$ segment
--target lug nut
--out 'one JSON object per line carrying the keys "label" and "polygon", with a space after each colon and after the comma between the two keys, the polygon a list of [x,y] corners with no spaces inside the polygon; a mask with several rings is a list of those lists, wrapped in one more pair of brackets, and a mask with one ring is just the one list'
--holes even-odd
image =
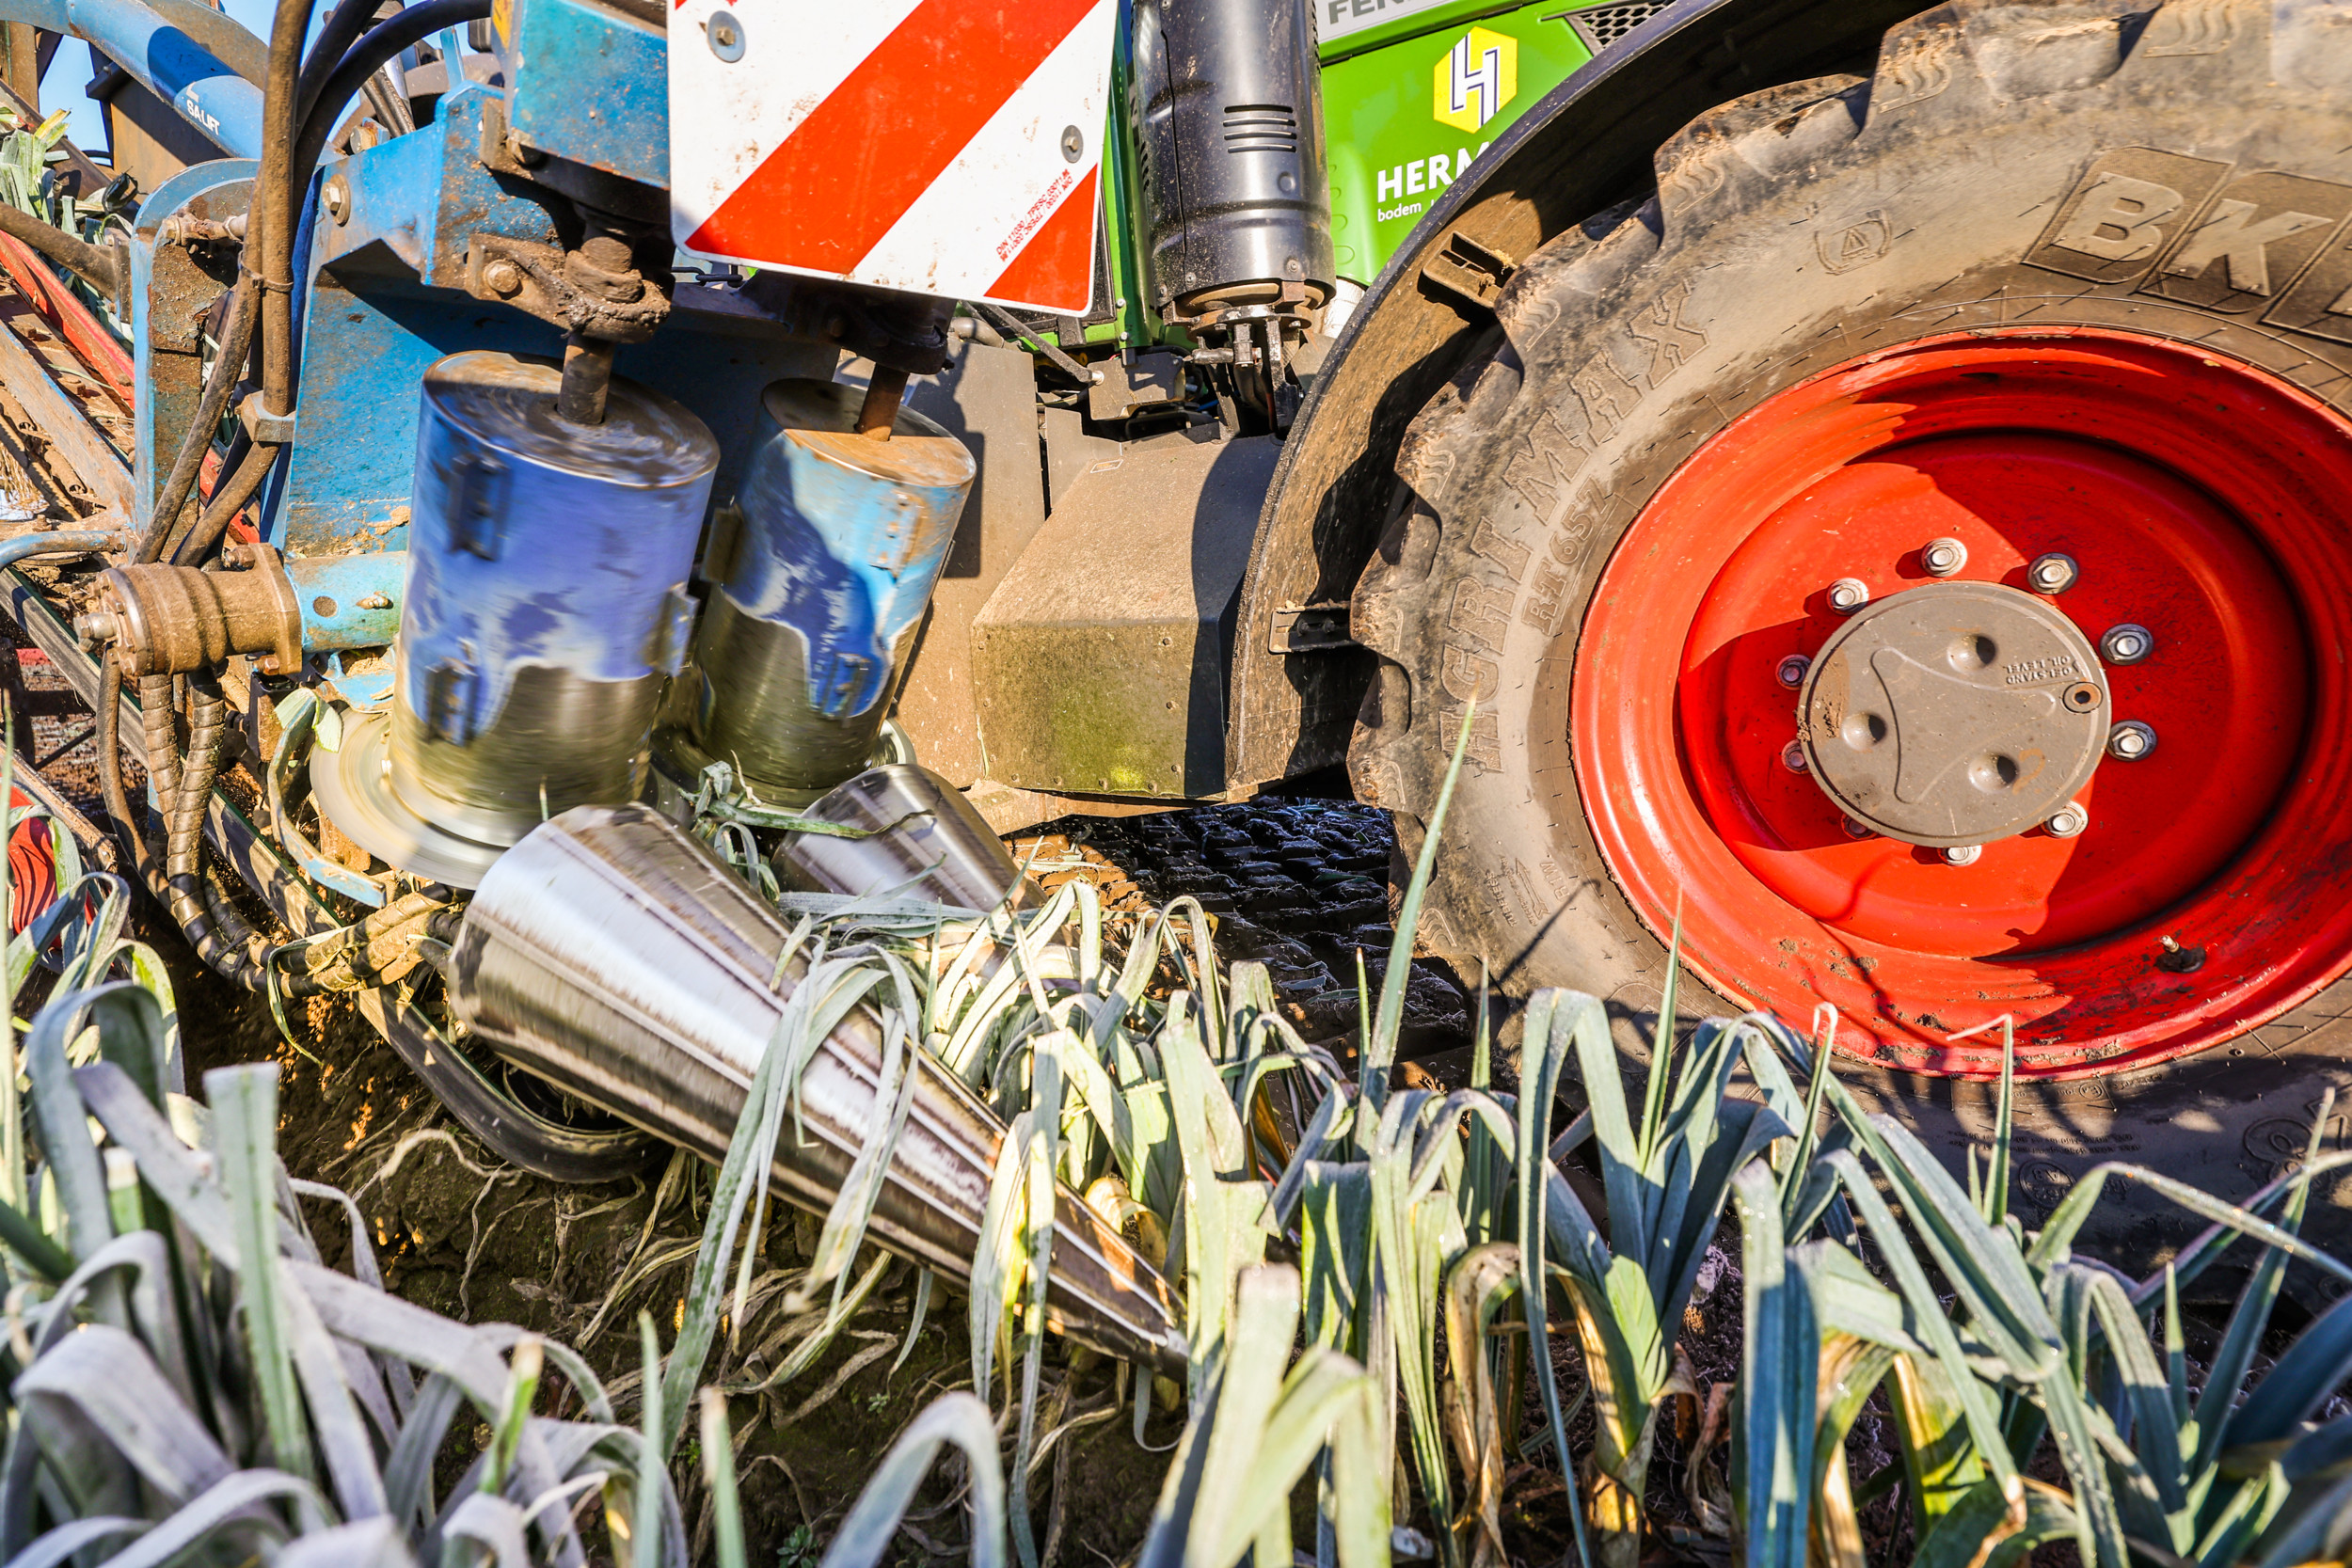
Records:
{"label": "lug nut", "polygon": [[2065,592],[2074,584],[2079,576],[2079,565],[2071,556],[2056,551],[2036,557],[2027,567],[2027,581],[2035,592],[2053,595]]}
{"label": "lug nut", "polygon": [[2106,746],[2109,754],[2119,760],[2131,761],[2142,759],[2155,750],[2158,736],[2149,724],[2136,721],[2128,721],[2112,725]]}
{"label": "lug nut", "polygon": [[1947,863],[1957,866],[1965,866],[1975,863],[1982,855],[1982,847],[1979,845],[1966,845],[1948,847],[1941,851]]}
{"label": "lug nut", "polygon": [[1856,578],[1844,578],[1834,582],[1827,591],[1827,602],[1833,610],[1841,614],[1851,614],[1869,603],[1870,594],[1867,585]]}
{"label": "lug nut", "polygon": [[2087,809],[2075,802],[2070,802],[2054,813],[2044,823],[2045,831],[2054,838],[2071,838],[2079,835],[2087,830],[2089,819]]}
{"label": "lug nut", "polygon": [[1809,668],[1810,659],[1804,655],[1790,655],[1779,661],[1776,673],[1779,684],[1788,689],[1794,689],[1801,686]]}
{"label": "lug nut", "polygon": [[1807,772],[1809,765],[1801,741],[1791,740],[1784,748],[1781,753],[1781,763],[1788,771],[1800,773]]}
{"label": "lug nut", "polygon": [[1958,539],[1947,536],[1931,540],[1921,550],[1922,564],[1930,575],[1940,578],[1954,576],[1966,564],[1967,553],[1964,544]]}
{"label": "lug nut", "polygon": [[1879,836],[1875,832],[1852,816],[1849,815],[1841,816],[1841,827],[1846,835],[1851,839],[1859,840],[1873,838]]}
{"label": "lug nut", "polygon": [[2099,650],[2104,661],[2115,665],[2127,665],[2140,662],[2152,654],[2153,647],[2153,634],[2143,626],[2124,622],[2110,628],[2100,639]]}

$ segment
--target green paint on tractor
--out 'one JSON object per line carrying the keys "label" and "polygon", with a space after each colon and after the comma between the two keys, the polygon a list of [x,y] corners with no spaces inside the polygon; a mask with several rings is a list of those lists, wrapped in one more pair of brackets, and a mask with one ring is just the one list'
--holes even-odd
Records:
{"label": "green paint on tractor", "polygon": [[1512,122],[1597,52],[1663,7],[1662,0],[1616,0],[1587,6],[1552,0],[1498,8],[1489,0],[1310,0],[1316,11],[1337,271],[1343,277],[1367,285],[1439,197]]}

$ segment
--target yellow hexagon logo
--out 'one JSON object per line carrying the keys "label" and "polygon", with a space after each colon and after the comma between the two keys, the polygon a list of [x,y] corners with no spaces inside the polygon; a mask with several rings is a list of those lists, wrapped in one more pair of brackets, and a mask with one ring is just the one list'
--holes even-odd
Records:
{"label": "yellow hexagon logo", "polygon": [[1516,95],[1516,39],[1481,27],[1472,27],[1437,62],[1434,74],[1434,119],[1465,133],[1477,133],[1497,117]]}

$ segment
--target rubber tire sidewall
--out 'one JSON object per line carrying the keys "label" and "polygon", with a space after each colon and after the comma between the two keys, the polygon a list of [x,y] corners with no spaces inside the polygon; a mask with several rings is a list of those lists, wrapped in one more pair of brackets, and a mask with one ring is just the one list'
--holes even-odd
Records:
{"label": "rubber tire sidewall", "polygon": [[[1431,812],[1469,696],[1484,709],[1445,820],[1425,938],[1468,974],[1483,959],[1510,993],[1560,985],[1602,995],[1637,1057],[1661,998],[1665,951],[1611,876],[1584,816],[1570,749],[1569,700],[1579,628],[1604,564],[1645,501],[1709,436],[1776,391],[1878,348],[1969,329],[2089,325],[2198,342],[2257,366],[2352,411],[2352,346],[2263,325],[2262,309],[2230,315],[2137,292],[2142,277],[2102,285],[2024,262],[2101,153],[2137,147],[2352,186],[2333,79],[2352,76],[2345,45],[2271,36],[2267,8],[2173,8],[2221,43],[2201,53],[2152,53],[2161,13],[2103,78],[2036,32],[2050,6],[1945,7],[1896,30],[1876,80],[1801,84],[1727,104],[1661,150],[1659,198],[1603,233],[1573,232],[1527,261],[1498,307],[1506,346],[1442,392],[1407,436],[1397,467],[1412,497],[1358,590],[1359,634],[1384,657],[1352,762],[1360,794],[1395,809],[1408,847]],[[2103,1160],[2141,1163],[2225,1196],[2241,1196],[2297,1159],[2325,1089],[2352,1087],[2352,981],[2341,981],[2293,1012],[2198,1056],[2128,1075],[2021,1084],[2016,1115],[2018,1195],[2029,1223]],[[1869,1104],[1895,1114],[1955,1164],[1992,1136],[1992,1089],[1841,1061],[1839,1076]],[[2171,1206],[2116,1182],[2085,1243],[2123,1266],[2144,1266],[2199,1228]],[[2352,1243],[2352,1183],[2325,1182],[2313,1196],[2313,1228]],[[2275,82],[2274,45],[2302,49],[2300,82]]]}

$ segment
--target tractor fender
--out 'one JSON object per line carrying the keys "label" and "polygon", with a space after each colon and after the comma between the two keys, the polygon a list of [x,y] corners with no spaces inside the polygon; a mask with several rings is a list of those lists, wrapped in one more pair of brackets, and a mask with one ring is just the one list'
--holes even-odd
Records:
{"label": "tractor fender", "polygon": [[1681,0],[1559,85],[1518,121],[1435,204],[1373,284],[1327,356],[1286,442],[1263,505],[1239,600],[1227,693],[1226,786],[1234,790],[1342,763],[1373,666],[1372,656],[1334,630],[1396,499],[1400,443],[1408,422],[1449,379],[1488,358],[1500,329],[1488,306],[1515,263],[1558,233],[1654,186],[1652,150],[1713,104],[1763,87],[1846,70],[1868,72],[1885,29],[1923,8],[1919,0]]}

